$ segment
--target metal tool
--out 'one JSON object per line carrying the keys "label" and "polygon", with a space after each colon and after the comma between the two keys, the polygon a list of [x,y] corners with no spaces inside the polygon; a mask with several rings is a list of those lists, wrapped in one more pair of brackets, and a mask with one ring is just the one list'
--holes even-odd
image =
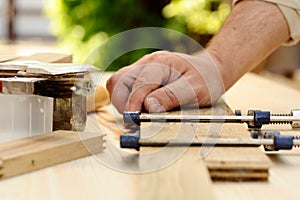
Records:
{"label": "metal tool", "polygon": [[250,139],[238,138],[214,138],[210,137],[206,138],[202,138],[174,139],[146,139],[136,137],[141,134],[137,130],[135,134],[125,134],[121,135],[120,140],[120,144],[121,148],[135,148],[138,152],[141,146],[231,146],[246,147],[255,146],[259,146],[263,145],[265,150],[268,151],[289,150],[295,147],[300,147],[300,137],[298,136],[284,135],[280,135],[280,131],[266,131],[263,133],[263,137],[254,138]]}
{"label": "metal tool", "polygon": [[300,110],[292,110],[290,114],[279,114],[271,115],[269,111],[249,110],[247,116],[243,116],[236,112],[236,115],[220,116],[210,116],[208,115],[198,116],[165,115],[143,114],[139,112],[127,112],[123,113],[124,122],[127,128],[129,128],[134,132],[121,135],[120,138],[120,144],[121,148],[132,148],[139,150],[141,146],[163,146],[167,145],[176,146],[199,145],[210,146],[214,145],[233,146],[249,146],[253,145],[255,146],[264,145],[266,150],[270,150],[291,149],[295,145],[299,145],[300,141],[298,137],[290,136],[282,136],[277,132],[264,132],[269,137],[253,137],[253,139],[225,138],[215,138],[195,139],[191,141],[191,139],[185,141],[181,139],[179,140],[162,140],[140,139],[140,128],[141,122],[177,122],[220,123],[247,123],[249,128],[256,130],[262,127],[262,125],[267,124],[290,123],[293,128],[300,127]]}
{"label": "metal tool", "polygon": [[[36,95],[46,97],[53,98],[52,114],[53,130],[73,130],[82,131],[85,129],[87,116],[86,105],[86,100],[87,96],[93,93],[95,87],[92,78],[91,73],[98,69],[95,67],[87,64],[55,63],[46,63],[28,60],[23,60],[21,61],[17,61],[0,63],[0,94],[7,95]],[[13,123],[17,126],[18,126],[18,123]]]}
{"label": "metal tool", "polygon": [[141,122],[175,122],[208,123],[247,123],[249,128],[260,128],[266,124],[286,124],[290,123],[293,128],[300,128],[300,109],[292,110],[290,114],[271,114],[269,111],[251,110],[248,111],[248,115],[243,115],[245,116],[239,115],[239,111],[236,111],[236,115],[224,115],[220,116],[206,115],[171,115],[149,114],[142,114],[139,112],[124,112],[123,115],[124,123],[129,127],[136,126],[140,126]]}

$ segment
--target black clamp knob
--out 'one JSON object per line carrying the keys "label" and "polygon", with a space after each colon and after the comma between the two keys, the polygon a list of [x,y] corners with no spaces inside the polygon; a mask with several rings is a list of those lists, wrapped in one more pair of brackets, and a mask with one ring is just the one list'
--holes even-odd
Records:
{"label": "black clamp knob", "polygon": [[269,139],[273,139],[274,142],[273,145],[264,145],[264,149],[267,151],[271,151],[286,150],[290,150],[293,148],[294,144],[293,145],[294,136],[287,135],[287,136],[280,135],[280,132],[278,131],[266,131],[264,137],[264,138]]}
{"label": "black clamp knob", "polygon": [[270,122],[270,117],[271,115],[269,111],[253,110],[249,110],[248,112],[248,116],[253,116],[253,121],[248,122],[248,128],[251,129],[259,129],[265,124],[269,124]]}

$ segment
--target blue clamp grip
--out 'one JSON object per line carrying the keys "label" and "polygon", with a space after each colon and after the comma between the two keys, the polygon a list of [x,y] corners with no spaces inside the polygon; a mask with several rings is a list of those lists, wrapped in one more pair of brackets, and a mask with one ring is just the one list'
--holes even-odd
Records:
{"label": "blue clamp grip", "polygon": [[269,124],[270,122],[270,117],[271,115],[269,111],[252,110],[249,110],[248,112],[248,116],[253,116],[253,121],[249,122],[248,124],[248,128],[261,128],[263,124]]}
{"label": "blue clamp grip", "polygon": [[140,149],[140,145],[139,141],[140,137],[140,132],[139,130],[134,133],[124,134],[123,133],[120,137],[120,147],[123,148],[133,148],[137,150],[138,152]]}
{"label": "blue clamp grip", "polygon": [[140,126],[141,124],[140,120],[140,116],[141,112],[137,111],[135,112],[124,112],[123,114],[123,118],[124,122],[128,127],[128,125],[131,126]]}
{"label": "blue clamp grip", "polygon": [[278,131],[266,131],[264,137],[265,138],[269,139],[273,139],[273,145],[265,145],[264,147],[266,151],[272,151],[285,150],[289,150],[293,148],[293,144],[294,136],[286,136],[280,135],[280,132]]}
{"label": "blue clamp grip", "polygon": [[282,150],[289,150],[293,148],[293,144],[294,136],[285,136],[279,135],[281,136],[275,136],[274,139],[274,149],[275,151]]}

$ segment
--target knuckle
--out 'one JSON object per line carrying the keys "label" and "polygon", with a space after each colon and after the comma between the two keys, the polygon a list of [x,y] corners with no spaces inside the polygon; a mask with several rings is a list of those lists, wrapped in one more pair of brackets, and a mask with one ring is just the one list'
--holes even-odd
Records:
{"label": "knuckle", "polygon": [[132,88],[133,92],[134,91],[143,87],[149,83],[150,82],[148,82],[146,77],[141,77],[137,79],[134,84]]}
{"label": "knuckle", "polygon": [[149,62],[149,61],[152,62],[156,62],[163,63],[167,57],[168,58],[171,54],[172,55],[170,52],[166,51],[158,51],[154,52],[150,54],[145,55],[143,58]]}
{"label": "knuckle", "polygon": [[157,93],[152,95],[154,95],[159,99],[161,99],[161,101],[160,101],[166,110],[172,109],[173,108],[179,106],[179,102],[176,96],[169,88],[165,87],[164,87],[159,90],[162,92]]}
{"label": "knuckle", "polygon": [[171,90],[166,88],[165,90],[165,94],[170,103],[168,104],[172,105],[177,106],[179,105],[178,98],[177,99],[176,94],[174,94]]}
{"label": "knuckle", "polygon": [[114,82],[114,77],[112,77],[108,79],[106,83],[106,87],[109,93],[111,94],[114,86],[115,80]]}

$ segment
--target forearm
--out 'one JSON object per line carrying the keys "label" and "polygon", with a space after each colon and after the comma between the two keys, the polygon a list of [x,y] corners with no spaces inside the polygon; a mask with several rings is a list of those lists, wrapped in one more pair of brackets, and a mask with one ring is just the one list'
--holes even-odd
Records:
{"label": "forearm", "polygon": [[288,41],[290,36],[288,25],[284,17],[278,7],[274,4],[261,1],[247,1],[245,0],[238,3],[234,8],[218,34],[214,37],[207,49],[207,50],[215,59],[222,75],[224,84],[226,90],[230,87],[244,74],[256,66],[283,43]]}

